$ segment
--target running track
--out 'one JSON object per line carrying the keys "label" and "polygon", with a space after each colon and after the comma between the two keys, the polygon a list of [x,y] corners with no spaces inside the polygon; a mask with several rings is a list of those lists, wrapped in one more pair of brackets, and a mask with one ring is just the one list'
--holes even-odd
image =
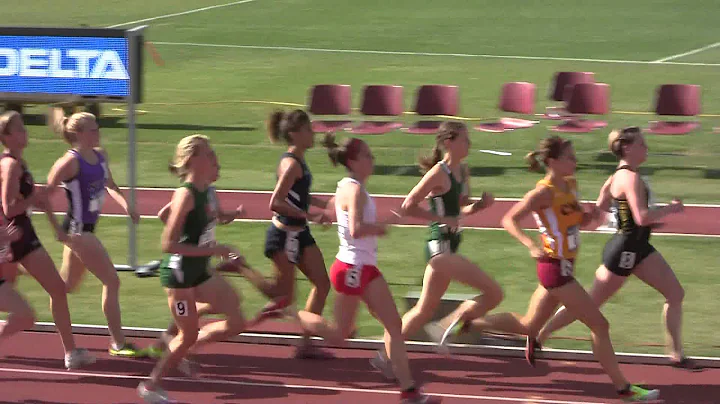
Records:
{"label": "running track", "polygon": [[[285,403],[351,403],[370,401],[374,404],[398,402],[397,387],[384,381],[366,362],[373,355],[372,351],[355,349],[333,350],[340,360],[326,361],[303,361],[291,359],[293,347],[226,342],[209,346],[195,358],[202,364],[199,379],[184,379],[173,373],[166,386],[174,398],[184,403],[238,402]],[[444,403],[527,403],[574,404],[619,402],[607,378],[595,362],[541,361],[535,369],[528,367],[522,359],[463,355],[450,358],[428,353],[411,353],[411,364],[415,377],[428,393],[444,396]],[[90,348],[98,357],[98,362],[80,371],[65,371],[62,367],[61,352],[58,337],[55,333],[25,332],[0,348],[0,401],[32,403],[138,403],[135,387],[152,369],[151,361],[110,358],[106,352],[108,338],[103,336],[77,335],[78,345]],[[627,365],[621,367],[630,380],[661,389],[661,396],[667,403],[712,403],[720,396],[720,368],[710,369],[700,373],[689,373],[666,366]],[[718,215],[709,212],[716,207],[688,207],[685,214],[670,218],[663,227],[663,232],[690,234],[720,234]],[[220,192],[220,201],[227,210],[244,204],[247,219],[266,220],[272,216],[267,208],[270,194],[262,192]],[[140,215],[154,215],[170,199],[172,190],[143,190],[137,192]],[[511,206],[512,201],[499,201],[487,211],[466,219],[464,227],[498,228],[501,215]],[[399,197],[377,197],[378,211],[387,214],[401,204]],[[102,211],[106,214],[123,214],[118,206],[109,197]],[[64,195],[57,193],[53,206],[59,211],[66,209]],[[402,224],[423,225],[418,221],[403,218]],[[135,338],[140,345],[151,344],[149,339]],[[528,220],[523,224],[531,229],[535,224]]]}
{"label": "running track", "polygon": [[[662,224],[656,233],[669,233],[695,235],[720,235],[720,206],[710,205],[704,206],[696,205],[686,207],[683,214],[666,216]],[[271,212],[268,207],[271,193],[255,191],[218,191],[219,199],[225,209],[233,209],[239,205],[243,204],[246,214],[245,219],[266,220],[271,219]],[[502,217],[515,202],[502,199],[486,210],[462,220],[462,226],[468,228],[501,228],[500,221]],[[173,190],[165,189],[145,189],[137,190],[137,204],[140,215],[156,215],[160,208],[170,201]],[[402,198],[397,196],[375,196],[376,203],[380,218],[391,215],[390,210],[399,208],[402,202]],[[103,209],[104,214],[124,214],[122,210],[111,198],[107,197]],[[53,196],[53,207],[58,211],[64,211],[66,207],[66,199],[63,193],[57,191]],[[421,225],[426,224],[417,218],[403,218],[397,223],[407,225]],[[527,217],[521,224],[526,228],[537,228],[531,217]],[[328,195],[320,195],[322,199],[327,199]],[[330,214],[334,217],[334,210]]]}
{"label": "running track", "polygon": [[[397,387],[382,380],[379,374],[371,369],[367,361],[375,352],[357,349],[333,350],[340,359],[327,361],[304,361],[292,359],[292,347],[248,344],[227,342],[210,345],[195,357],[202,365],[199,379],[187,379],[171,373],[166,385],[173,398],[183,403],[238,403],[242,402],[277,403],[357,403],[367,401],[374,404],[398,402]],[[606,377],[595,362],[540,361],[535,369],[531,368],[520,359],[471,356],[456,356],[448,358],[434,354],[410,353],[413,374],[428,393],[444,396],[443,403],[537,403],[574,404],[619,402]],[[108,338],[103,336],[77,335],[77,342],[98,356],[98,362],[80,371],[65,371],[62,366],[59,336],[53,333],[28,332],[12,339],[1,349],[4,356],[0,361],[0,401],[27,403],[139,403],[135,390],[138,383],[151,372],[151,361],[113,358],[106,354]],[[689,373],[666,366],[621,365],[629,380],[662,389],[661,394],[666,403],[713,403],[720,397],[720,369],[711,369],[698,373]],[[133,339],[141,345],[151,344],[149,339]]]}

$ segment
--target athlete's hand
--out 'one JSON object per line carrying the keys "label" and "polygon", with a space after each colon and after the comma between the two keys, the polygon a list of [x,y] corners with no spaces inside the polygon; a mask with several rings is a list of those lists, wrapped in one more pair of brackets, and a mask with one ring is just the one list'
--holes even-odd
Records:
{"label": "athlete's hand", "polygon": [[8,225],[7,227],[0,229],[0,240],[5,243],[11,243],[16,241],[20,239],[22,235],[22,230],[17,227],[12,225]]}
{"label": "athlete's hand", "polygon": [[476,211],[488,208],[489,207],[494,203],[494,197],[492,193],[488,192],[483,192],[483,193],[480,200],[474,203],[479,204]]}
{"label": "athlete's hand", "polygon": [[534,245],[529,249],[531,257],[537,260],[538,259],[544,258],[547,256],[544,250]]}
{"label": "athlete's hand", "polygon": [[684,205],[682,201],[678,198],[674,198],[669,205],[669,209],[671,213],[679,213],[684,211]]}
{"label": "athlete's hand", "polygon": [[218,244],[213,247],[213,255],[218,256],[224,259],[227,259],[233,255],[237,256],[241,256],[241,253],[234,247],[229,245],[223,244]]}
{"label": "athlete's hand", "polygon": [[140,215],[135,211],[129,211],[128,214],[128,216],[132,219],[133,223],[138,224],[140,220]]}
{"label": "athlete's hand", "polygon": [[323,211],[321,211],[321,212],[311,217],[311,220],[316,223],[321,224],[324,228],[328,228],[332,226],[332,221],[330,217]]}

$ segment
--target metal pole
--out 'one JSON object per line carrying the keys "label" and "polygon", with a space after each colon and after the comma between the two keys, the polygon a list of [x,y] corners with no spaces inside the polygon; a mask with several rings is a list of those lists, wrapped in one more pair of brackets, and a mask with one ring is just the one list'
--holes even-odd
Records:
{"label": "metal pole", "polygon": [[[141,78],[137,76],[143,73],[137,68],[140,61],[135,58],[143,49],[133,49],[139,46],[136,42],[136,37],[142,34],[145,26],[141,26],[127,31],[129,67],[130,85],[130,94],[127,104],[128,134],[128,171],[129,203],[130,211],[136,211],[136,186],[137,182],[136,165],[136,127],[135,100],[139,98],[137,82]],[[138,271],[137,256],[137,232],[136,225],[129,216],[128,259],[128,263],[133,271]]]}

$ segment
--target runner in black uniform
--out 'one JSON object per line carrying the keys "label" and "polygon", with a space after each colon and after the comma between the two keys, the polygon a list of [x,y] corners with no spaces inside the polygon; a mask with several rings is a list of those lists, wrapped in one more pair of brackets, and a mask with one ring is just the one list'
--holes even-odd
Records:
{"label": "runner in black uniform", "polygon": [[[609,148],[620,160],[617,170],[603,185],[596,205],[599,210],[607,212],[613,203],[618,227],[617,233],[607,242],[603,254],[603,264],[598,268],[593,286],[590,292],[592,298],[598,305],[602,305],[620,289],[629,275],[634,274],[641,280],[661,293],[666,299],[663,312],[663,317],[666,329],[667,349],[673,366],[694,370],[698,368],[696,364],[686,358],[683,351],[681,339],[682,305],[684,291],[673,271],[663,257],[650,243],[651,227],[666,215],[682,212],[684,206],[680,200],[674,199],[669,205],[655,209],[649,208],[650,189],[638,173],[638,168],[647,158],[647,145],[639,127],[630,127],[622,130],[612,132],[609,136]],[[555,331],[568,325],[575,320],[573,316],[562,307],[538,335],[538,343],[542,343]]]}
{"label": "runner in black uniform", "polygon": [[[3,272],[7,278],[14,279],[17,269],[17,264],[21,264],[29,274],[33,276],[49,295],[52,314],[65,351],[65,366],[69,369],[75,369],[94,362],[95,358],[85,349],[76,348],[73,336],[65,286],[51,258],[38,239],[28,213],[33,206],[44,209],[47,203],[47,194],[45,190],[35,189],[33,178],[22,158],[23,153],[28,141],[28,135],[20,114],[13,110],[0,115],[0,136],[4,149],[0,159],[1,206],[4,221],[21,232],[19,239],[10,243],[9,248],[10,256],[6,258],[7,263],[3,265]],[[68,239],[51,210],[45,212],[55,232],[57,239],[64,242]]]}
{"label": "runner in black uniform", "polygon": [[0,330],[0,345],[8,338],[17,333],[32,327],[35,321],[35,315],[33,310],[17,290],[15,290],[12,282],[7,282],[2,278],[3,268],[8,265],[8,261],[11,256],[10,251],[10,243],[18,240],[21,236],[21,230],[15,227],[9,226],[7,222],[3,217],[0,226],[0,312],[8,313],[5,325]]}
{"label": "runner in black uniform", "polygon": [[[288,143],[289,149],[281,157],[277,171],[278,180],[270,202],[270,208],[275,214],[267,231],[264,252],[266,257],[272,260],[277,273],[274,283],[269,283],[258,273],[245,271],[244,276],[268,297],[275,300],[264,307],[255,320],[255,322],[280,315],[284,309],[293,304],[295,291],[295,267],[299,268],[313,284],[306,305],[305,312],[301,312],[301,325],[307,332],[303,341],[296,352],[297,358],[328,358],[333,356],[314,347],[310,344],[309,334],[315,332],[323,336],[327,335],[328,325],[321,317],[330,288],[330,282],[322,254],[310,232],[308,219],[328,226],[332,222],[326,213],[327,203],[310,195],[312,176],[304,158],[306,150],[314,146],[314,137],[309,116],[302,110],[295,110],[288,113],[278,111],[272,114],[268,126],[269,136],[272,142],[283,140]],[[319,213],[313,214],[309,213],[310,204],[323,210]]]}

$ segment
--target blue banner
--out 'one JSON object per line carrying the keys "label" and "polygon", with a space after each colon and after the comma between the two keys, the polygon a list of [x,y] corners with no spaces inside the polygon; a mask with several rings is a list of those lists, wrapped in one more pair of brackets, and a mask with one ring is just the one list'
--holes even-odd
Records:
{"label": "blue banner", "polygon": [[126,38],[79,37],[55,36],[10,36],[0,35],[0,93],[10,93],[69,94],[89,96],[102,96],[125,97],[130,95],[130,86],[128,56],[128,43]]}

